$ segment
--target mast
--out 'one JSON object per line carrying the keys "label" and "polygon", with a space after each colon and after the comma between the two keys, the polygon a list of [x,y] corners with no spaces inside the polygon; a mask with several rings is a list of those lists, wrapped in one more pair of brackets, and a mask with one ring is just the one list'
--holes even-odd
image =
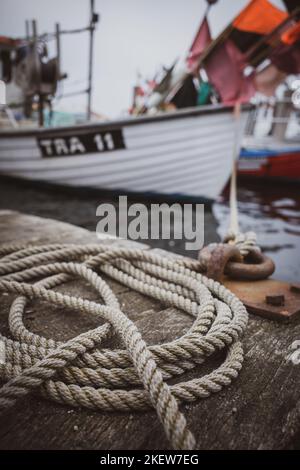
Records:
{"label": "mast", "polygon": [[60,34],[60,25],[61,24],[57,23],[55,25],[56,47],[57,57],[57,65],[58,63],[57,72],[57,78],[59,79],[61,76],[61,53]]}
{"label": "mast", "polygon": [[[41,84],[40,80],[41,78],[40,73],[36,73],[35,77],[37,89],[38,99],[38,108],[39,126],[43,128],[44,122],[44,99],[43,95],[41,91]],[[38,64],[38,41],[37,25],[37,21],[36,20],[32,20],[32,27],[33,43],[32,48],[33,46],[33,53],[35,64]],[[39,65],[38,65],[38,69],[39,69]]]}
{"label": "mast", "polygon": [[87,119],[90,120],[91,118],[91,108],[92,88],[92,84],[93,62],[93,57],[94,41],[94,37],[95,25],[98,21],[99,16],[98,15],[94,10],[94,0],[90,0],[90,24],[89,29],[90,33],[89,56],[89,65],[88,84],[87,95],[88,93],[87,115]]}
{"label": "mast", "polygon": [[25,23],[26,39],[28,42],[30,39],[30,33],[29,20],[26,20]]}

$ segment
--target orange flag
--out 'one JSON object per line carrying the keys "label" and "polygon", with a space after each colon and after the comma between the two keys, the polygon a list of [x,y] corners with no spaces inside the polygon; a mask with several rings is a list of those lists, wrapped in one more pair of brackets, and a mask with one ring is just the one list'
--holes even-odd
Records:
{"label": "orange flag", "polygon": [[277,8],[267,0],[252,0],[249,4],[236,18],[233,22],[234,27],[242,31],[255,33],[263,35],[269,34],[274,29],[288,17],[287,13]]}

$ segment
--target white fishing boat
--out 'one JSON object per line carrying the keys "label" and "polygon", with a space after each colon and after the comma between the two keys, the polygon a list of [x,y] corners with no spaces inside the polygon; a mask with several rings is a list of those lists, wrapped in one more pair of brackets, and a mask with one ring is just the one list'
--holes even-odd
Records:
{"label": "white fishing boat", "polygon": [[[90,32],[90,49],[87,123],[55,127],[46,128],[44,118],[45,104],[50,103],[56,92],[58,82],[66,76],[60,72],[60,36],[65,33],[57,24],[55,34],[37,35],[37,21],[32,22],[32,34],[27,21],[26,38],[20,39],[3,38],[0,44],[8,59],[10,50],[14,49],[14,60],[11,73],[7,73],[7,82],[17,84],[22,91],[24,116],[30,109],[29,118],[33,115],[33,107],[38,110],[39,122],[33,127],[16,126],[10,129],[0,128],[0,174],[38,182],[45,182],[57,185],[108,190],[117,192],[150,193],[175,196],[190,196],[211,201],[217,197],[226,183],[231,172],[236,131],[233,107],[217,104],[181,109],[175,111],[150,113],[131,116],[118,121],[91,121],[91,90],[93,35],[98,16],[94,11],[94,2],[91,1],[90,25],[84,29]],[[49,61],[43,47],[49,38],[56,39],[57,55]],[[179,76],[174,74],[172,81],[182,80],[187,71],[179,71]],[[9,70],[9,61],[6,62],[4,70]],[[241,120],[243,126],[245,112]]]}
{"label": "white fishing boat", "polygon": [[[34,114],[34,109],[38,109],[39,124],[32,128],[20,127],[0,130],[0,173],[9,176],[58,185],[125,192],[188,196],[210,200],[217,197],[228,180],[233,164],[233,157],[239,153],[236,116],[233,110],[235,104],[248,103],[256,89],[256,66],[268,57],[269,49],[264,47],[275,33],[292,30],[293,35],[300,13],[299,7],[290,13],[276,9],[272,3],[252,0],[216,39],[211,38],[207,20],[208,9],[216,1],[209,1],[206,13],[190,49],[183,62],[177,67],[175,63],[156,84],[142,106],[136,106],[132,109],[133,115],[121,120],[107,121],[91,121],[91,105],[93,34],[98,18],[91,0],[91,13],[89,26],[80,30],[62,31],[57,23],[55,33],[38,36],[36,21],[32,22],[32,35],[27,28],[26,38],[20,39],[1,38],[6,82],[13,81],[23,90],[23,116]],[[61,73],[60,60],[60,38],[62,34],[89,31],[90,37],[89,69],[87,123],[59,127],[53,126],[48,128],[44,127],[44,109],[46,104],[52,114],[51,101],[56,94],[58,82],[67,76]],[[50,39],[56,39],[57,56],[48,60],[45,43]],[[242,135],[248,108],[242,107],[239,122],[239,130]],[[289,48],[297,53],[298,38]],[[252,67],[250,76],[244,73],[248,65]],[[9,47],[14,49],[12,68]],[[251,22],[250,35],[248,17],[256,20]],[[259,20],[264,17],[264,29]]]}
{"label": "white fishing boat", "polygon": [[232,165],[233,145],[235,128],[232,108],[216,105],[183,110],[152,116],[127,118],[123,120],[66,127],[4,130],[0,131],[0,172],[6,175],[31,180],[76,187],[96,188],[117,191],[158,193],[168,195],[196,196],[206,199],[215,199],[228,180]]}

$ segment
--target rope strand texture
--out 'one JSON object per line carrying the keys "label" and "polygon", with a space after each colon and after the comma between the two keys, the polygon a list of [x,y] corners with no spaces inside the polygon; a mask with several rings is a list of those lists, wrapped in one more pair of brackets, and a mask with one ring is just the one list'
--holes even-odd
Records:
{"label": "rope strand texture", "polygon": [[[169,440],[175,449],[194,449],[195,440],[179,407],[179,402],[194,402],[228,386],[242,367],[243,355],[240,339],[245,329],[248,317],[245,307],[232,293],[219,283],[207,278],[198,272],[201,268],[199,262],[182,258],[168,258],[143,249],[110,248],[106,245],[96,244],[91,245],[51,245],[28,247],[6,245],[0,248],[0,291],[17,295],[10,308],[9,317],[10,338],[0,335],[6,349],[6,363],[0,367],[0,376],[6,383],[0,390],[0,409],[10,408],[19,399],[34,390],[59,403],[99,410],[116,411],[143,410],[154,407]],[[136,326],[121,309],[117,297],[102,277],[101,272],[136,291],[179,309],[193,318],[193,324],[183,336],[165,344],[147,346]],[[106,322],[97,328],[86,332],[64,343],[35,334],[26,329],[23,318],[27,302],[34,299],[41,299],[55,305],[90,315],[97,315]],[[196,367],[218,350],[226,350],[227,354],[223,364],[205,376],[169,385],[166,381]],[[56,292],[55,287],[73,279],[83,279],[97,291],[99,298],[97,302]],[[102,341],[115,333],[121,341],[125,349],[106,349],[101,346]]]}

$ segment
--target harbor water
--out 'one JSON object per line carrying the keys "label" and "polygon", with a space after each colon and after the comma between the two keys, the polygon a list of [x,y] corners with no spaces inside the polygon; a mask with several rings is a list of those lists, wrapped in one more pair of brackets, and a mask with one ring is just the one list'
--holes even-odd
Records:
{"label": "harbor water", "polygon": [[[258,182],[243,182],[238,183],[238,203],[240,219],[240,228],[242,232],[252,230],[256,232],[258,237],[258,242],[266,254],[273,258],[276,264],[275,278],[290,281],[300,281],[300,208],[299,187],[295,185],[269,184]],[[117,199],[106,194],[96,193],[69,191],[62,189],[32,185],[0,177],[0,209],[8,209],[39,216],[51,218],[74,224],[95,232],[98,220],[96,213],[97,207],[103,202],[116,204]],[[229,219],[228,190],[225,190],[218,200],[209,208],[205,212],[204,240],[205,244],[219,240],[227,232]],[[186,252],[184,242],[180,240],[160,240],[146,240],[152,247],[161,248],[184,255],[196,257],[196,252]],[[143,204],[149,205],[152,201],[149,197]],[[127,203],[138,202],[129,197]]]}

